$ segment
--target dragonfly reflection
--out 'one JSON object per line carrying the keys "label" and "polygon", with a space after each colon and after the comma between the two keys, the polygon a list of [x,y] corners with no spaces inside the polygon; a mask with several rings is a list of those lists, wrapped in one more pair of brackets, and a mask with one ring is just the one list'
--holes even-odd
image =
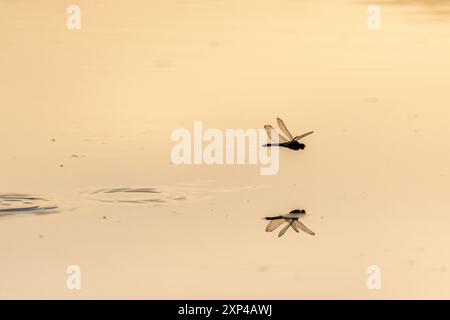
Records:
{"label": "dragonfly reflection", "polygon": [[299,218],[305,215],[307,211],[303,210],[295,209],[288,214],[276,216],[268,217],[263,218],[270,221],[266,228],[266,232],[272,232],[284,223],[287,223],[287,225],[283,227],[283,229],[279,232],[278,237],[280,237],[285,234],[285,233],[291,226],[298,234],[300,229],[301,230],[311,235],[315,235],[315,233],[308,228],[301,222],[300,223]]}

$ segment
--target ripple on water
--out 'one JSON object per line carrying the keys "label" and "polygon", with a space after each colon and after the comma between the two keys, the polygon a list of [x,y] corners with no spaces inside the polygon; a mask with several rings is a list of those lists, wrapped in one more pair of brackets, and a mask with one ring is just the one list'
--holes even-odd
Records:
{"label": "ripple on water", "polygon": [[221,194],[247,191],[248,192],[256,191],[267,187],[258,185],[250,186],[244,186],[223,188],[207,184],[180,184],[172,186],[142,187],[129,187],[107,188],[97,189],[93,191],[88,191],[87,194],[91,200],[108,203],[139,204],[148,204],[158,206],[169,203],[198,201],[211,199]]}
{"label": "ripple on water", "polygon": [[122,187],[118,188],[104,188],[89,192],[90,198],[100,202],[112,203],[145,204],[153,204],[157,205],[173,201],[181,201],[188,200],[189,194],[183,191],[171,190],[163,190],[155,188],[143,188]]}
{"label": "ripple on water", "polygon": [[38,214],[40,215],[45,214],[56,213],[58,208],[57,206],[52,205],[48,205],[48,200],[43,198],[31,195],[26,194],[12,193],[8,193],[4,194],[0,194],[0,217],[15,215],[34,214]]}

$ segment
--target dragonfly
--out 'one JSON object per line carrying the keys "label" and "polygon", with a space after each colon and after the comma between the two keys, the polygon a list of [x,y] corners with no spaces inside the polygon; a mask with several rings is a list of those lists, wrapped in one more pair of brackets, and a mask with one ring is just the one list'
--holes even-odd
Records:
{"label": "dragonfly", "polygon": [[284,223],[288,224],[282,228],[277,237],[282,237],[291,226],[298,234],[300,229],[301,230],[306,233],[310,235],[315,235],[315,233],[308,228],[298,219],[306,214],[306,210],[295,209],[288,214],[268,217],[263,218],[270,221],[266,228],[265,232],[272,232]]}
{"label": "dragonfly", "polygon": [[291,133],[290,133],[282,119],[277,118],[277,122],[279,127],[283,133],[288,137],[286,138],[280,134],[270,125],[265,125],[264,128],[270,140],[274,141],[274,139],[272,138],[274,131],[277,136],[278,134],[278,139],[277,143],[271,143],[263,145],[263,147],[270,147],[275,146],[288,148],[292,150],[297,150],[301,149],[302,151],[305,147],[305,144],[298,142],[300,140],[309,135],[313,133],[313,131],[308,132],[298,136],[293,137]]}

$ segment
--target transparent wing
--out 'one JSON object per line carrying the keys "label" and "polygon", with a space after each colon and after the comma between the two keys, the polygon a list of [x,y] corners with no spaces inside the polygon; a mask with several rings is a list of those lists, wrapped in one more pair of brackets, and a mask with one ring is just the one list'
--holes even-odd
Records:
{"label": "transparent wing", "polygon": [[285,222],[285,220],[283,219],[276,219],[278,220],[274,220],[270,221],[266,228],[265,232],[271,232],[273,231]]}
{"label": "transparent wing", "polygon": [[282,135],[275,131],[275,130],[272,126],[268,125],[265,125],[264,128],[265,129],[267,134],[270,139],[270,140],[274,141],[274,139],[272,137],[273,132],[276,132],[273,134],[278,135],[280,144],[281,143],[288,142],[288,140],[282,136]]}
{"label": "transparent wing", "polygon": [[308,132],[299,136],[297,136],[293,139],[297,141],[313,133],[313,131],[309,131],[311,132]]}
{"label": "transparent wing", "polygon": [[311,235],[315,235],[315,233],[308,228],[301,222],[297,220],[296,219],[295,223],[298,228],[303,231]]}
{"label": "transparent wing", "polygon": [[292,228],[298,233],[299,233],[299,230],[296,223],[295,224],[295,220],[294,223],[291,224]]}
{"label": "transparent wing", "polygon": [[278,118],[277,119],[278,125],[279,127],[282,131],[288,138],[289,140],[293,140],[294,139],[292,135],[287,128],[282,119]]}
{"label": "transparent wing", "polygon": [[292,224],[292,222],[289,223],[279,232],[278,237],[281,237],[283,234],[284,236],[284,234]]}

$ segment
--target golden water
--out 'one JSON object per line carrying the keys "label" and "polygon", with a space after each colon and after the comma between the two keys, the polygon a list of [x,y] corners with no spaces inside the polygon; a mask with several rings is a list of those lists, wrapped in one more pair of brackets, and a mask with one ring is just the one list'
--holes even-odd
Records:
{"label": "golden water", "polygon": [[[0,298],[254,298],[279,299],[328,298],[450,298],[450,259],[449,246],[450,128],[450,9],[445,1],[379,1],[382,14],[382,30],[367,30],[367,1],[296,1],[292,0],[224,1],[76,1],[81,9],[81,30],[66,29],[66,5],[57,1],[0,1],[0,6],[0,102],[1,120],[0,195],[20,194],[20,208],[39,207],[40,211],[27,210],[0,218]],[[170,133],[177,128],[192,128],[193,121],[201,120],[206,128],[262,128],[264,124],[273,124],[279,115],[296,135],[313,129],[304,151],[281,150],[281,168],[276,176],[260,176],[258,166],[173,166],[170,159]],[[265,232],[264,216],[285,213],[296,208],[306,208],[305,224],[317,234],[313,237],[288,231],[282,239]],[[66,267],[75,264],[82,268],[82,290],[66,289]],[[382,290],[368,290],[366,268],[375,264],[382,270]],[[13,205],[3,201],[0,210]]]}

